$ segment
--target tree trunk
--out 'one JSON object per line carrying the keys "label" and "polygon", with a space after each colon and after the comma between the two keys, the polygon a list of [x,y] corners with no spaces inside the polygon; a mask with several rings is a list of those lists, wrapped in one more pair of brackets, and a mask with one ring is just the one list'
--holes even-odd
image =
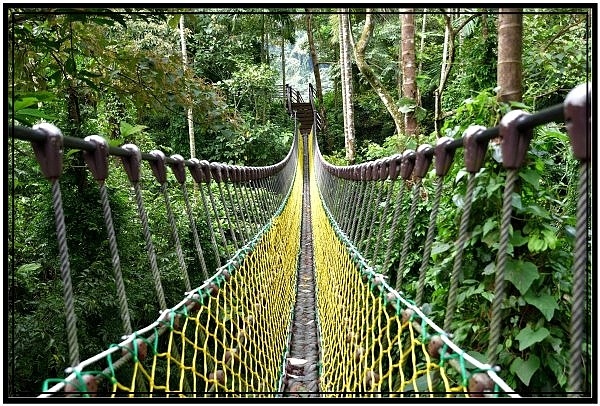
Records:
{"label": "tree trunk", "polygon": [[286,82],[286,74],[285,53],[285,39],[283,35],[282,34],[281,41],[281,61],[282,83],[282,90],[283,100],[284,106],[286,103],[286,93],[285,95],[286,86],[285,88]]}
{"label": "tree trunk", "polygon": [[357,65],[361,73],[367,80],[372,87],[377,93],[391,116],[395,124],[397,133],[402,134],[403,118],[393,99],[387,90],[381,83],[365,59],[365,51],[373,31],[374,27],[372,16],[371,9],[367,9],[365,24],[360,38],[353,48]]}
{"label": "tree trunk", "polygon": [[[352,68],[351,63],[350,49],[349,16],[345,13],[340,15],[341,56],[341,64],[343,72],[342,87],[344,96],[343,101],[343,105],[345,121],[345,134],[346,160],[352,165],[355,161],[355,133],[354,129],[353,100]],[[342,10],[347,13],[348,9]]]}
{"label": "tree trunk", "polygon": [[312,16],[310,13],[309,15],[310,9],[306,9],[307,12],[306,17],[306,27],[311,58],[312,62],[315,81],[315,85],[317,94],[317,98],[322,102],[323,95],[321,79],[318,59],[312,30]]}
{"label": "tree trunk", "polygon": [[[417,96],[416,75],[416,62],[415,53],[414,30],[414,14],[412,14],[413,9],[408,9],[406,14],[403,15],[402,30],[402,49],[403,71],[403,97],[416,101]],[[405,114],[405,130],[407,135],[412,136],[417,136],[417,123],[414,110]]]}
{"label": "tree trunk", "polygon": [[[190,100],[190,104],[187,110],[187,117],[189,138],[190,158],[196,158],[195,149],[195,135],[194,131],[193,110],[193,102],[194,101]],[[188,68],[188,63],[186,42],[185,33],[184,15],[182,14],[180,17],[180,35],[182,55],[183,67],[184,72],[186,72]]]}
{"label": "tree trunk", "polygon": [[[501,7],[499,16],[498,31],[498,60],[497,69],[498,99],[505,102],[512,101],[521,101],[522,95],[522,64],[521,60],[522,48],[522,9],[502,9]],[[507,12],[511,14],[502,14]]]}
{"label": "tree trunk", "polygon": [[440,130],[440,124],[443,119],[442,104],[442,95],[452,67],[455,56],[455,51],[454,40],[457,34],[463,29],[466,24],[476,17],[476,13],[463,21],[456,29],[452,30],[452,19],[448,14],[444,13],[443,15],[445,20],[445,37],[443,54],[442,59],[442,67],[440,75],[440,81],[438,86],[434,91],[434,126],[437,137],[441,137]]}
{"label": "tree trunk", "polygon": [[[417,77],[422,73],[422,64],[424,48],[425,43],[426,23],[426,19],[427,15],[426,13],[427,9],[424,9],[423,12],[421,32],[420,46],[419,53],[419,61],[417,71]],[[417,105],[421,107],[421,96],[418,86],[417,89]]]}

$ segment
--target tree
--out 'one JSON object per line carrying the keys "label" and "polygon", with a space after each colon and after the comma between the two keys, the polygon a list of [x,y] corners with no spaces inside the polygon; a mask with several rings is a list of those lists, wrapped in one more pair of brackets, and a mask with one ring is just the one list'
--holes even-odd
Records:
{"label": "tree", "polygon": [[[414,9],[406,9],[402,19],[402,48],[401,52],[402,56],[403,82],[403,97],[408,99],[416,105],[417,94],[416,73],[415,48],[414,34],[415,30],[414,23],[415,18],[413,13]],[[407,135],[412,136],[417,135],[417,122],[413,108],[405,113],[405,130]]]}
{"label": "tree", "polygon": [[521,101],[523,92],[522,87],[522,36],[523,20],[522,9],[508,8],[501,8],[498,20],[498,50],[497,83],[499,88],[498,95],[499,100],[504,102],[515,101]]}
{"label": "tree", "polygon": [[346,154],[346,159],[349,163],[353,164],[355,160],[355,134],[354,121],[353,98],[352,72],[350,51],[351,43],[350,45],[351,36],[349,30],[349,22],[348,9],[341,9],[339,28],[340,44],[340,62],[342,78],[342,86],[344,118],[344,127]]}
{"label": "tree", "polygon": [[[195,139],[194,132],[193,109],[192,105],[187,107],[187,117],[189,138],[190,158],[195,158],[196,156]],[[184,13],[180,17],[180,35],[182,58],[182,63],[184,72],[186,72],[188,68],[188,62],[186,42],[185,32],[185,28]]]}
{"label": "tree", "polygon": [[306,27],[309,46],[313,69],[314,74],[317,97],[319,100],[323,100],[323,94],[319,64],[313,36],[312,18],[312,14],[310,14],[310,9],[306,8],[307,13],[305,17],[306,21]]}
{"label": "tree", "polygon": [[395,124],[397,134],[401,134],[403,126],[403,117],[392,97],[388,91],[377,77],[366,60],[365,53],[374,29],[374,23],[371,9],[366,9],[367,13],[365,19],[365,24],[360,38],[356,44],[353,44],[354,53],[358,68],[362,74],[379,96],[393,120]]}
{"label": "tree", "polygon": [[441,9],[445,23],[444,43],[442,59],[442,67],[440,73],[440,80],[438,86],[434,92],[434,119],[435,131],[438,136],[440,136],[439,130],[440,124],[444,117],[442,110],[442,96],[455,59],[455,36],[477,15],[472,15],[464,19],[457,28],[452,28],[453,20],[453,16],[444,10]]}

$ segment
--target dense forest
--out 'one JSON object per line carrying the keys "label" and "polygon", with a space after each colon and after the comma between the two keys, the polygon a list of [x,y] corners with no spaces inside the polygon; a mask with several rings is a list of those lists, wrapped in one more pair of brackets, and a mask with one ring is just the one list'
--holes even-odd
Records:
{"label": "dense forest", "polygon": [[[31,126],[42,121],[54,123],[65,135],[79,138],[98,133],[115,146],[134,142],[143,151],[153,150],[239,165],[268,165],[283,159],[292,143],[294,123],[284,108],[283,90],[286,83],[305,93],[312,82],[317,90],[317,106],[327,124],[319,139],[322,151],[331,163],[345,165],[387,156],[445,136],[456,138],[471,124],[493,127],[507,111],[517,108],[532,112],[560,103],[574,86],[590,81],[593,49],[592,9],[318,9],[62,9],[8,8],[8,120],[13,124]],[[497,359],[506,383],[520,391],[564,393],[567,389],[572,251],[578,168],[562,123],[537,127],[520,180],[521,199],[512,203],[517,217],[510,247],[521,259],[511,262],[513,277],[504,307],[507,315]],[[47,377],[62,376],[68,362],[57,243],[49,183],[44,179],[28,142],[8,141],[8,353],[8,384],[10,395],[38,389]],[[65,151],[62,185],[70,251],[82,358],[100,352],[122,336],[121,325],[115,318],[115,290],[101,213],[87,213],[84,202],[98,202],[98,192],[79,152]],[[499,227],[497,208],[501,206],[504,173],[499,168],[498,149],[492,142],[487,163],[478,176],[481,184],[474,193],[471,233],[466,252],[456,315],[451,329],[458,344],[468,346],[472,355],[484,361]],[[157,304],[147,296],[153,290],[144,259],[144,246],[125,175],[114,159],[108,184],[134,330],[155,320]],[[459,156],[443,198],[449,202],[440,213],[426,293],[434,321],[443,316],[452,257],[444,254],[453,246],[466,184]],[[184,289],[167,233],[153,236],[169,304],[179,301]],[[151,228],[166,227],[158,185],[145,190]],[[423,201],[419,205],[415,236],[427,233],[427,197],[434,192],[433,177],[424,179]],[[197,267],[189,222],[182,215],[177,226],[186,232],[182,243],[191,268]],[[416,279],[406,278],[404,294],[415,295]],[[590,369],[591,343],[585,342],[585,367]],[[202,242],[208,241],[206,224],[197,221]],[[417,269],[421,258],[408,257],[407,266]],[[208,267],[215,270],[217,259],[207,253]],[[200,276],[189,274],[194,287],[202,282]],[[184,212],[183,203],[173,202],[174,210]],[[152,184],[151,173],[143,173],[146,184]]]}

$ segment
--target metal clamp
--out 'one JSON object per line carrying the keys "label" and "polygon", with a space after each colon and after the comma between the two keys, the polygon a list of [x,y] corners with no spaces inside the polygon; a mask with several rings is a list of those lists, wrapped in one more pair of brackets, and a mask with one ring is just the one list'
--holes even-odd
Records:
{"label": "metal clamp", "polygon": [[167,164],[171,167],[176,179],[179,184],[184,184],[186,179],[185,166],[185,162],[184,157],[178,154],[173,154],[170,158],[175,162]]}
{"label": "metal clamp", "polygon": [[489,140],[482,142],[478,141],[476,136],[487,128],[479,125],[471,125],[464,131],[463,136],[464,156],[465,166],[468,172],[473,173],[477,173],[481,168],[488,148]]}
{"label": "metal clamp", "polygon": [[154,175],[157,180],[161,185],[166,182],[166,168],[165,164],[166,158],[165,154],[159,150],[153,150],[148,153],[157,159],[154,161],[149,161],[152,171]]}
{"label": "metal clamp", "polygon": [[121,147],[133,153],[129,156],[123,157],[121,159],[130,182],[135,183],[139,182],[140,178],[140,170],[142,157],[141,152],[138,147],[134,144],[126,144]]}
{"label": "metal clamp", "polygon": [[108,147],[108,142],[102,137],[98,135],[92,135],[85,137],[85,141],[93,143],[96,147],[94,151],[83,151],[83,157],[89,169],[96,181],[104,181],[108,176],[108,158],[109,154]]}
{"label": "metal clamp", "polygon": [[423,178],[427,173],[431,164],[433,158],[433,154],[431,153],[433,150],[432,146],[428,144],[422,144],[417,148],[415,164],[414,171],[414,175],[419,178]]}
{"label": "metal clamp", "polygon": [[454,140],[449,137],[442,137],[437,140],[436,146],[434,150],[436,175],[440,177],[445,176],[448,172],[453,162],[455,154],[455,149],[448,149],[447,146]]}
{"label": "metal clamp", "polygon": [[589,161],[591,156],[591,87],[590,83],[586,83],[579,85],[570,91],[564,101],[564,113],[566,128],[569,135],[574,156],[577,160],[584,161]]}
{"label": "metal clamp", "polygon": [[402,156],[401,154],[396,154],[390,157],[389,174],[390,180],[395,181],[399,175],[403,157]]}
{"label": "metal clamp", "polygon": [[37,160],[40,165],[42,172],[47,179],[58,179],[62,171],[63,153],[63,136],[61,131],[55,126],[49,123],[40,123],[32,128],[42,132],[47,136],[43,142],[32,142],[32,146]]}
{"label": "metal clamp", "polygon": [[503,166],[507,169],[516,169],[522,166],[533,132],[532,128],[524,129],[518,129],[519,121],[524,117],[531,114],[520,110],[512,110],[501,119],[499,127],[499,134],[502,138],[502,152]]}
{"label": "metal clamp", "polygon": [[416,158],[416,154],[414,150],[409,149],[403,152],[402,158],[402,162],[400,168],[400,176],[405,180],[409,179],[414,168]]}

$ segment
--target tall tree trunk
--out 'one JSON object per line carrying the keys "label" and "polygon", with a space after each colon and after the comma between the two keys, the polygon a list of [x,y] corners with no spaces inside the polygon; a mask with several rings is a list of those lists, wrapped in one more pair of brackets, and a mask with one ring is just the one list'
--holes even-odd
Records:
{"label": "tall tree trunk", "polygon": [[497,83],[499,88],[498,95],[498,99],[505,102],[512,101],[521,101],[522,95],[522,64],[521,60],[522,52],[522,9],[506,8],[501,8],[499,16],[498,29],[498,53],[497,76]]}
{"label": "tall tree trunk", "polygon": [[343,9],[343,14],[340,15],[340,23],[341,65],[343,72],[342,86],[343,92],[343,105],[345,121],[345,134],[346,160],[352,165],[355,161],[355,133],[354,124],[353,101],[352,67],[351,62],[350,47],[349,18],[347,13],[349,9]]}
{"label": "tall tree trunk", "polygon": [[[417,76],[422,75],[422,65],[424,49],[425,41],[426,25],[427,9],[424,9],[423,12],[422,20],[421,35],[419,53],[419,61],[417,71]],[[417,89],[417,105],[421,107],[421,96],[418,86]]]}
{"label": "tall tree trunk", "polygon": [[284,106],[286,103],[286,96],[285,92],[286,86],[285,88],[286,82],[286,74],[285,53],[285,39],[283,35],[282,34],[281,41],[281,61],[282,83],[282,90],[283,100]]}
{"label": "tall tree trunk", "polygon": [[440,137],[440,129],[443,116],[441,105],[442,105],[442,95],[452,67],[455,56],[455,46],[454,41],[457,34],[463,29],[466,24],[476,17],[475,13],[463,21],[456,29],[452,29],[452,18],[442,10],[445,21],[445,38],[442,59],[442,67],[440,75],[440,81],[438,86],[434,91],[434,126],[437,137]]}
{"label": "tall tree trunk", "polygon": [[[402,31],[402,49],[403,71],[403,96],[416,102],[417,96],[416,73],[416,66],[415,49],[414,34],[415,30],[413,9],[407,9],[405,14],[403,14]],[[405,114],[405,130],[407,135],[412,136],[417,136],[417,123],[414,110]]]}
{"label": "tall tree trunk", "polygon": [[317,94],[317,98],[322,102],[323,95],[321,79],[318,59],[312,30],[312,16],[310,13],[310,9],[307,8],[306,21],[306,27],[308,38],[309,48],[312,62],[315,81],[315,85]]}
{"label": "tall tree trunk", "polygon": [[[195,149],[195,135],[194,131],[193,110],[193,102],[194,101],[190,100],[190,104],[187,110],[187,117],[189,138],[190,158],[196,158]],[[187,48],[186,45],[185,31],[184,14],[180,15],[180,35],[182,55],[183,67],[184,72],[186,72],[188,68]]]}
{"label": "tall tree trunk", "polygon": [[374,73],[372,69],[366,61],[365,56],[366,48],[373,32],[374,26],[371,9],[367,9],[365,24],[359,41],[353,46],[354,50],[354,54],[359,70],[379,96],[392,118],[395,124],[397,133],[402,134],[403,118],[393,99],[385,87],[381,83]]}
{"label": "tall tree trunk", "polygon": [[[402,47],[402,36],[400,36],[398,47],[398,57],[397,80],[397,84],[396,82],[397,88],[398,98],[402,98],[403,94],[403,70]],[[398,14],[398,18],[399,18],[398,22],[400,27],[402,27],[403,14]]]}

